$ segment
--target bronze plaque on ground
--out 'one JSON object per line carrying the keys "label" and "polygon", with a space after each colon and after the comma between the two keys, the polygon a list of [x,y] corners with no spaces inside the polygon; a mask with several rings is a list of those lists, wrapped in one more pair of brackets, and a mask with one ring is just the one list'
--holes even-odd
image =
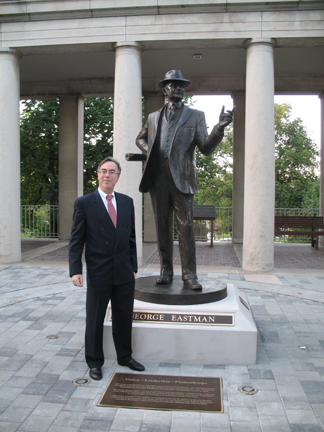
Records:
{"label": "bronze plaque on ground", "polygon": [[223,412],[222,385],[222,378],[206,377],[176,376],[143,374],[125,373],[115,373],[100,400],[97,406],[136,408],[141,409],[194,411],[205,412]]}

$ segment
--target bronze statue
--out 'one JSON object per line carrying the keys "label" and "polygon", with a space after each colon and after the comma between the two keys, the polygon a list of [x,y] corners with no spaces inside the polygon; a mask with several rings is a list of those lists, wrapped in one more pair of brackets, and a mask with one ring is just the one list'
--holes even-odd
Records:
{"label": "bronze statue", "polygon": [[170,284],[173,278],[173,238],[172,227],[174,210],[177,220],[182,271],[183,287],[195,290],[201,290],[203,286],[197,281],[196,266],[196,258],[193,217],[193,210],[194,194],[198,193],[198,186],[195,161],[195,151],[196,145],[205,156],[211,154],[221,141],[224,135],[224,129],[232,122],[235,109],[225,112],[223,107],[219,118],[219,122],[208,136],[204,113],[188,107],[183,104],[184,90],[191,82],[183,77],[180,70],[172,70],[167,72],[164,79],[158,85],[168,99],[167,103],[159,110],[150,114],[145,125],[136,138],[136,145],[147,155],[145,168],[139,188],[140,192],[150,192],[156,223],[158,247],[161,261],[161,272],[156,284]]}

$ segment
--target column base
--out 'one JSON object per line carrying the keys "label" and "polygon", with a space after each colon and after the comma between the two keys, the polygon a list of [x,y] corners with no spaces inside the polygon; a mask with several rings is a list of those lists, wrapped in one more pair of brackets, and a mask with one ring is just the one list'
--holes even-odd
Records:
{"label": "column base", "polygon": [[232,243],[235,244],[237,244],[242,245],[243,243],[243,238],[236,237],[238,238],[233,237],[232,239]]}
{"label": "column base", "polygon": [[246,261],[243,259],[242,265],[242,269],[245,271],[258,272],[269,272],[273,271],[274,267],[273,262],[258,262]]}
{"label": "column base", "polygon": [[22,258],[22,257],[21,253],[15,253],[17,254],[4,255],[0,255],[0,264],[11,264],[21,262]]}

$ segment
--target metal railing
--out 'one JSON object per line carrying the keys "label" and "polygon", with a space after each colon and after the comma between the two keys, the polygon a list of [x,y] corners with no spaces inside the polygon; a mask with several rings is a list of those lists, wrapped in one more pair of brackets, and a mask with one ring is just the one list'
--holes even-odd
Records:
{"label": "metal railing", "polygon": [[[232,241],[232,207],[215,207],[215,216],[213,238],[214,241]],[[211,221],[205,221],[194,221],[195,229],[195,241],[210,241],[211,231]],[[174,220],[174,240],[178,240],[177,228],[176,225],[176,220]]]}
{"label": "metal railing", "polygon": [[[58,238],[58,205],[21,205],[21,236],[32,238]],[[213,241],[232,241],[232,207],[215,207],[214,234]],[[275,208],[275,215],[308,216],[321,216],[320,209],[316,208]],[[195,237],[197,241],[210,241],[211,229],[211,221],[195,221]],[[309,241],[308,236],[292,236],[290,237],[284,236],[281,238],[276,237],[275,241],[294,243],[304,243]],[[178,240],[176,221],[174,221],[174,240]]]}
{"label": "metal railing", "polygon": [[58,238],[58,205],[21,205],[21,236],[29,238]]}
{"label": "metal railing", "polygon": [[[213,241],[232,241],[232,207],[216,207],[215,210],[214,232]],[[300,216],[321,216],[321,211],[317,208],[275,208],[275,215]],[[195,221],[195,237],[196,241],[210,241],[211,229],[210,221]],[[307,243],[310,241],[308,236],[285,236],[278,238],[273,239],[277,242],[292,243]],[[176,222],[174,224],[174,240],[178,240]]]}
{"label": "metal railing", "polygon": [[275,215],[278,216],[321,216],[321,209],[317,208],[276,208],[275,211]]}

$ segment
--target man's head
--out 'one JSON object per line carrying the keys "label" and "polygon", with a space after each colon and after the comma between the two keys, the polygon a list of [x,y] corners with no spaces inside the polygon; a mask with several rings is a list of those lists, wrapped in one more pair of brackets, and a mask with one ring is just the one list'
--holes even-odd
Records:
{"label": "man's head", "polygon": [[108,157],[99,163],[98,168],[98,174],[99,188],[107,194],[111,194],[113,191],[115,186],[119,179],[121,171],[121,167],[118,161],[112,157]]}
{"label": "man's head", "polygon": [[164,79],[160,81],[158,85],[160,89],[161,89],[168,99],[170,101],[174,102],[178,102],[182,100],[184,96],[185,89],[191,82],[183,77],[180,70],[171,70],[166,73]]}

